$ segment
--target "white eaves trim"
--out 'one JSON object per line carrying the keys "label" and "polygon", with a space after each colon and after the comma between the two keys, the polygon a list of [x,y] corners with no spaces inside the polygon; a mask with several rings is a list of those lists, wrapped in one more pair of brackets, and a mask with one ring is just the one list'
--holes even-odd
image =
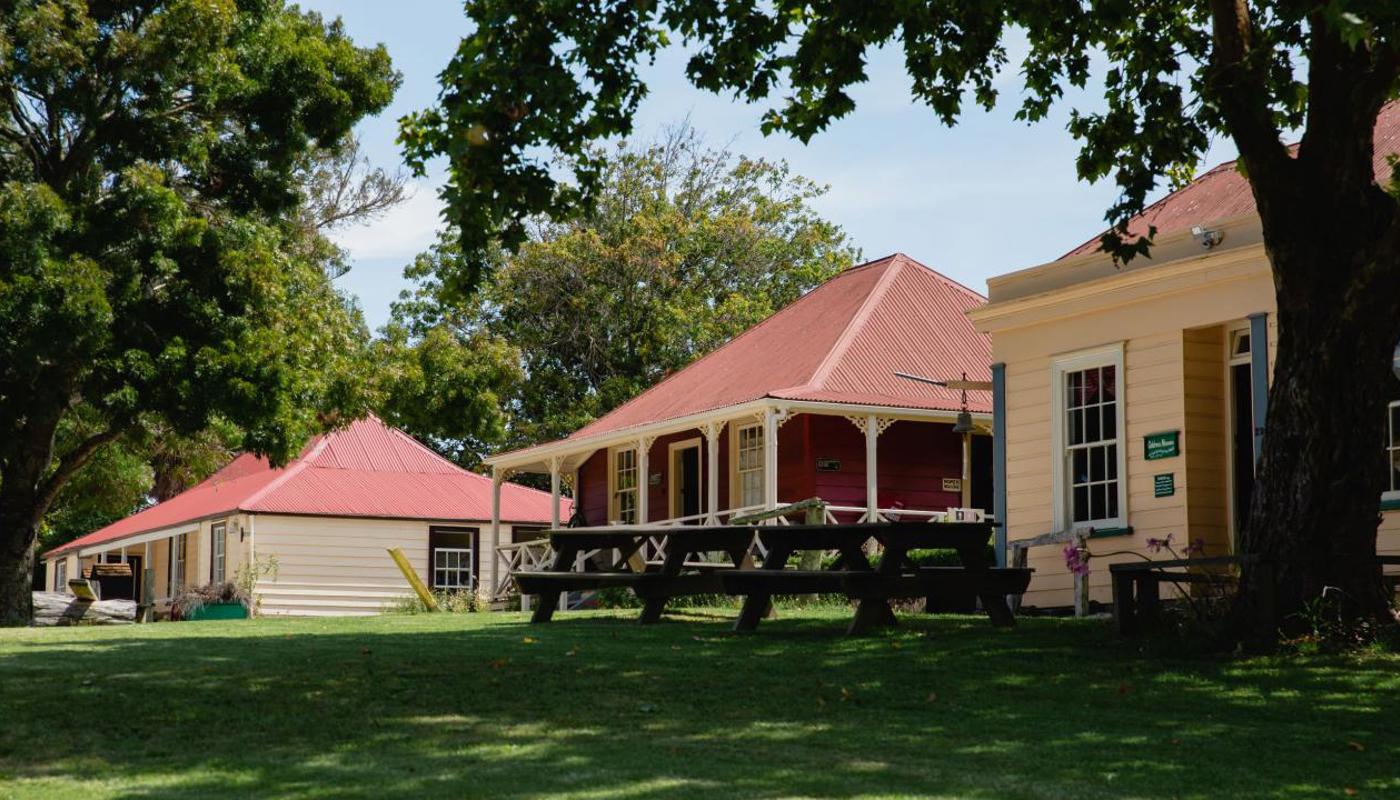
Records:
{"label": "white eaves trim", "polygon": [[[94,555],[125,547],[168,538],[187,533],[198,533],[200,524],[204,519],[183,522],[164,528],[132,535],[128,537],[106,541],[78,549],[75,553],[80,557]],[[224,518],[236,512],[215,516],[206,519]],[[56,556],[63,557],[73,554],[72,550]]]}
{"label": "white eaves trim", "polygon": [[[494,469],[548,472],[550,460],[634,442],[643,437],[652,437],[701,428],[707,423],[761,416],[770,409],[786,414],[809,413],[832,415],[858,415],[872,414],[902,420],[952,423],[956,421],[958,411],[847,403],[762,398],[756,400],[699,413],[574,440],[566,439],[526,449],[484,458],[484,463]],[[986,412],[971,412],[974,422],[990,425],[991,414]]]}

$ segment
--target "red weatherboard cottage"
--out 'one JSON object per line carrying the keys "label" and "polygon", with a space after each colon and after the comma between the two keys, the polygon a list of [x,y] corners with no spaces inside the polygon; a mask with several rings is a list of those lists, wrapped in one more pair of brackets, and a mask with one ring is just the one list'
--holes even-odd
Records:
{"label": "red weatherboard cottage", "polygon": [[[831,517],[843,521],[926,516],[959,506],[989,507],[992,498],[990,437],[972,436],[970,496],[961,491],[963,438],[952,430],[963,399],[960,392],[899,378],[896,371],[944,379],[990,380],[989,339],[974,330],[964,314],[986,302],[981,296],[899,253],[844,271],[763,322],[567,438],[489,458],[498,485],[517,471],[550,474],[557,505],[562,482],[574,484],[576,521],[586,525],[720,523],[737,515],[817,496],[831,505]],[[990,392],[969,392],[966,403],[980,435],[989,431],[991,406]]]}

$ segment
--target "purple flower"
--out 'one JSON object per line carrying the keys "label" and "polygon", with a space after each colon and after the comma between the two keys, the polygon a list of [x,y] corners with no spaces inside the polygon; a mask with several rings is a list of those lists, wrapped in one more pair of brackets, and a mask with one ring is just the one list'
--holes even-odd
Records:
{"label": "purple flower", "polygon": [[1202,538],[1195,538],[1187,547],[1185,552],[1187,557],[1198,556],[1203,556],[1206,548],[1206,541]]}
{"label": "purple flower", "polygon": [[1158,553],[1165,549],[1170,549],[1172,544],[1172,534],[1168,534],[1164,539],[1148,538],[1146,545],[1148,550],[1153,553]]}
{"label": "purple flower", "polygon": [[1089,575],[1089,564],[1090,554],[1073,543],[1065,547],[1063,553],[1067,570],[1080,577]]}

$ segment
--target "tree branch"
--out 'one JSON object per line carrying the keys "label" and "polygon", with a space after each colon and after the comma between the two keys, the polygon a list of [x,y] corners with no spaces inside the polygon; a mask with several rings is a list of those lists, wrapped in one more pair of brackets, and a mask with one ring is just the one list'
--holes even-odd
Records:
{"label": "tree branch", "polygon": [[81,442],[62,457],[56,469],[40,486],[37,496],[35,506],[41,513],[47,511],[67,481],[92,458],[101,447],[119,437],[123,431],[119,429],[110,429],[89,437]]}
{"label": "tree branch", "polygon": [[1266,84],[1252,44],[1251,21],[1245,0],[1211,0],[1213,44],[1211,59],[1212,74],[1206,85],[1224,115],[1244,161],[1250,172],[1251,182],[1270,194],[1286,180],[1293,161],[1272,118]]}

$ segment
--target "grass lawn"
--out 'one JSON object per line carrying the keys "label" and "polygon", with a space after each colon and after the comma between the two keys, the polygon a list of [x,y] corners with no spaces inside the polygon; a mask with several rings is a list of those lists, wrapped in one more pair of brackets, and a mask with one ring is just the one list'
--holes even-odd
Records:
{"label": "grass lawn", "polygon": [[647,629],[607,613],[561,616],[551,627],[530,627],[520,615],[463,615],[169,624],[130,627],[0,631],[0,797],[145,798],[256,796],[335,798],[427,797],[648,799],[705,797],[1242,798],[1400,797],[1400,657],[1379,655],[1234,661],[1168,660],[1146,656],[1095,621],[1026,620],[1014,631],[994,631],[981,618],[907,617],[898,632],[859,641],[842,638],[845,611],[787,611],[752,636],[731,636],[729,612],[696,611]]}

